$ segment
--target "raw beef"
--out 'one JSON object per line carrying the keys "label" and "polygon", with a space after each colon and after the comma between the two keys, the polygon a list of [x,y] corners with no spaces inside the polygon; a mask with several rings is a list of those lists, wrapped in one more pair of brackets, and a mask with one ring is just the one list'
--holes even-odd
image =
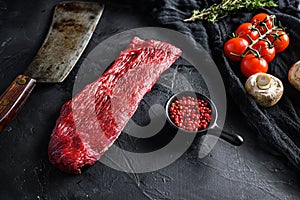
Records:
{"label": "raw beef", "polygon": [[89,166],[95,163],[112,144],[117,138],[126,124],[135,112],[144,95],[149,92],[161,74],[170,67],[181,54],[181,50],[168,43],[152,40],[145,41],[135,37],[131,42],[126,50],[122,51],[119,56],[108,70],[96,81],[88,85],[78,94],[74,98],[63,105],[61,112],[51,136],[48,148],[49,161],[64,172],[75,174],[80,174],[82,166]]}

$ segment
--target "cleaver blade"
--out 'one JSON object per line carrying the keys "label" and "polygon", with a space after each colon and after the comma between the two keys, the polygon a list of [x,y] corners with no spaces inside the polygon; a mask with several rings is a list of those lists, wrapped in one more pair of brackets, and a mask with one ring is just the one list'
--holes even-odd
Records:
{"label": "cleaver blade", "polygon": [[26,101],[36,84],[36,82],[55,83],[62,82],[66,78],[77,62],[87,45],[102,14],[104,7],[103,5],[96,2],[78,2],[62,2],[56,5],[51,25],[45,40],[31,64],[27,68],[23,74],[18,76],[4,93],[0,97],[0,132],[4,129],[7,124],[14,118],[24,105]]}
{"label": "cleaver blade", "polygon": [[70,72],[78,60],[87,45],[100,18],[103,8],[100,4],[93,2],[70,2],[66,3],[61,3],[56,6],[53,17],[52,23],[47,36],[42,46],[34,59],[25,72],[24,75],[34,78],[38,82],[46,82],[51,83],[62,82]]}

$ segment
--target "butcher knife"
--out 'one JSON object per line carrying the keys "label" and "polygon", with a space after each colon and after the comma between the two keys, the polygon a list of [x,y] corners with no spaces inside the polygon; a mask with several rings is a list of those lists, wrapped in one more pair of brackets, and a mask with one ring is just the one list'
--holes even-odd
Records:
{"label": "butcher knife", "polygon": [[14,118],[21,109],[35,86],[37,82],[52,83],[63,82],[72,69],[81,55],[88,43],[102,14],[104,6],[96,2],[77,2],[64,2],[57,4],[55,8],[51,25],[45,40],[34,59],[24,73],[18,76],[4,93],[0,96],[0,132],[4,129],[7,124]]}

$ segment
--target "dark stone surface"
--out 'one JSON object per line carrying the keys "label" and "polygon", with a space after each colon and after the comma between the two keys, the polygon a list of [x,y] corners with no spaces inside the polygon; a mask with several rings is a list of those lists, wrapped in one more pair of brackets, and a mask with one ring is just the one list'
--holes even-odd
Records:
{"label": "dark stone surface", "polygon": [[[80,175],[74,176],[65,174],[59,171],[48,162],[47,147],[52,129],[58,116],[62,104],[71,98],[75,76],[83,60],[94,47],[102,41],[114,34],[133,28],[156,25],[140,10],[133,9],[128,2],[123,4],[119,2],[108,1],[105,10],[93,37],[82,57],[66,80],[60,84],[40,84],[34,91],[21,113],[5,130],[0,136],[0,199],[128,199],[300,199],[300,177],[298,172],[289,164],[287,160],[277,153],[259,137],[251,132],[247,125],[247,119],[244,119],[230,99],[228,99],[228,109],[225,127],[242,135],[246,143],[240,147],[234,147],[222,141],[218,142],[211,153],[206,157],[200,160],[193,149],[189,150],[175,162],[163,169],[154,172],[139,174],[133,174],[116,171],[98,162],[94,166],[87,169]],[[9,1],[0,1],[0,92],[2,93],[10,83],[31,61],[38,50],[48,30],[54,6],[58,1],[53,0],[41,1],[36,0],[22,1],[15,0]]]}

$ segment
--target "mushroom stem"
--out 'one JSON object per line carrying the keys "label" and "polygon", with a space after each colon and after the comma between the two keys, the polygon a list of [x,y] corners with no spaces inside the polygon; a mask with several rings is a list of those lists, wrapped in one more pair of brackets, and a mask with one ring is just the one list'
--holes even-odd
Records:
{"label": "mushroom stem", "polygon": [[271,80],[270,76],[269,76],[265,74],[259,74],[256,79],[256,82],[259,89],[266,90],[270,88],[271,84],[270,85]]}

